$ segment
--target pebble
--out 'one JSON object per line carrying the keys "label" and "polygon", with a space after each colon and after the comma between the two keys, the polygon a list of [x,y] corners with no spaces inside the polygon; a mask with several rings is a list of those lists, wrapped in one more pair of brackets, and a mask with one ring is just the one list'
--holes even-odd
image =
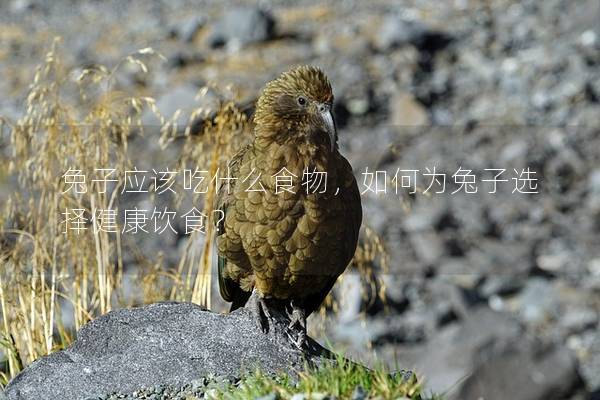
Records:
{"label": "pebble", "polygon": [[214,48],[226,45],[232,49],[238,49],[248,44],[266,41],[274,37],[275,21],[271,14],[259,8],[243,7],[236,7],[226,12],[220,20],[216,22],[209,37],[209,45]]}

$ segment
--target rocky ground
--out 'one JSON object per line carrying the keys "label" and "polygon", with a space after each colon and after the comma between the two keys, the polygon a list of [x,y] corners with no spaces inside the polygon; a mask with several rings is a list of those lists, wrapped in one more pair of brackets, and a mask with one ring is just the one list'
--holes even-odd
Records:
{"label": "rocky ground", "polygon": [[[74,65],[113,64],[132,51],[151,45],[168,59],[143,76],[133,68],[118,76],[119,84],[154,96],[161,111],[168,114],[179,108],[190,113],[197,89],[210,81],[234,83],[244,100],[254,100],[261,85],[291,65],[310,63],[321,66],[329,74],[336,94],[336,112],[342,150],[355,169],[363,195],[364,223],[383,238],[390,258],[388,268],[380,265],[376,273],[385,286],[386,302],[371,301],[376,290],[351,273],[337,288],[343,307],[329,325],[327,336],[363,361],[372,357],[423,373],[434,392],[449,390],[460,399],[600,399],[600,27],[600,4],[597,0],[455,1],[415,0],[384,2],[263,2],[260,8],[243,3],[231,3],[225,10],[219,2],[91,2],[14,0],[0,4],[0,69],[1,113],[15,119],[20,114],[26,87],[51,37],[59,33]],[[447,174],[445,193],[423,193],[432,178],[418,175],[418,193],[410,196],[402,188],[396,194],[393,178],[398,170],[433,170]],[[468,193],[451,177],[460,167],[475,173],[477,193]],[[535,173],[538,194],[513,192],[525,168]],[[372,171],[387,175],[387,193],[368,191]],[[149,240],[147,246],[160,246],[177,261],[177,240]],[[490,193],[491,169],[506,169],[496,193]]]}

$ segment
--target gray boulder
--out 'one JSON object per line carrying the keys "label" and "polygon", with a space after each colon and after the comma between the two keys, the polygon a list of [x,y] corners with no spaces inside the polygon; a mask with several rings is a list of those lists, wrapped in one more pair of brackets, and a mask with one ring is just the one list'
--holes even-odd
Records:
{"label": "gray boulder", "polygon": [[512,315],[496,312],[484,307],[476,307],[461,321],[449,324],[423,346],[408,348],[398,357],[401,365],[409,365],[421,372],[425,379],[425,386],[434,393],[444,393],[444,398],[465,400],[490,399],[537,400],[564,399],[578,390],[582,385],[576,360],[568,349],[563,345],[544,341],[526,333],[520,323]]}
{"label": "gray boulder", "polygon": [[207,21],[207,17],[203,15],[194,15],[181,21],[176,25],[172,27],[170,32],[172,36],[176,37],[187,43],[191,43],[194,39],[199,30],[205,25]]}
{"label": "gray boulder", "polygon": [[275,20],[271,14],[259,8],[247,7],[235,7],[225,13],[221,19],[216,22],[208,39],[210,46],[214,48],[226,45],[238,48],[254,43],[266,41],[274,37]]}
{"label": "gray boulder", "polygon": [[258,366],[267,373],[285,372],[293,374],[304,366],[305,361],[310,363],[317,362],[329,353],[310,338],[304,351],[299,350],[288,338],[285,319],[276,317],[268,334],[263,333],[249,311],[243,308],[227,315],[209,312],[194,304],[169,302],[155,304],[138,308],[113,311],[85,325],[78,333],[77,340],[68,348],[35,361],[11,381],[5,389],[7,400],[79,399],[96,398],[112,393],[130,393],[141,388],[163,385],[185,385],[206,376],[217,376],[234,379],[240,376],[243,371],[251,371]]}
{"label": "gray boulder", "polygon": [[[166,89],[164,93],[158,99],[156,103],[156,108],[166,121],[177,124],[177,131],[181,133],[185,132],[186,128],[190,126],[190,134],[196,134],[201,133],[204,125],[204,120],[211,117],[218,105],[218,99],[215,93],[209,91],[203,96],[198,96],[200,89],[192,85],[182,85]],[[153,132],[159,132],[161,128],[161,124],[159,118],[150,109],[146,109],[142,116],[142,122],[144,129]],[[175,113],[180,111],[175,119]],[[199,113],[194,116],[194,112]]]}
{"label": "gray boulder", "polygon": [[375,42],[376,46],[381,50],[386,51],[409,44],[414,46],[420,50],[429,51],[441,49],[448,45],[452,38],[448,33],[435,30],[419,20],[415,20],[407,19],[399,15],[393,14],[384,19]]}
{"label": "gray boulder", "polygon": [[467,379],[462,383],[458,398],[467,400],[471,399],[502,400],[506,399],[523,400],[547,400],[571,398],[582,385],[581,379],[577,371],[576,361],[570,351],[563,346],[543,345],[534,341],[518,340],[499,345],[494,343],[494,348],[484,350],[480,356],[479,365]]}

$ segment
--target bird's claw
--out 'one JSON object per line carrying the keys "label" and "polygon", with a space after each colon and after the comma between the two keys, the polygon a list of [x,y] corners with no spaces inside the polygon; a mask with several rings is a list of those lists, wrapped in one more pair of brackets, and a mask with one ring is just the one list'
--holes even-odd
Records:
{"label": "bird's claw", "polygon": [[[293,301],[290,303],[293,311],[287,312],[290,322],[287,328],[287,334],[290,340],[301,350],[306,341],[306,318],[305,313],[303,309],[294,305]],[[293,334],[294,329],[297,325],[300,329],[297,330],[297,335],[294,339]]]}
{"label": "bird's claw", "polygon": [[250,307],[253,315],[259,327],[263,333],[268,333],[270,329],[271,319],[271,314],[266,303],[265,299],[258,296],[256,296]]}
{"label": "bird's claw", "polygon": [[294,335],[289,331],[286,332],[288,338],[299,350],[303,350],[304,346],[306,342],[306,336],[300,332],[295,338]]}

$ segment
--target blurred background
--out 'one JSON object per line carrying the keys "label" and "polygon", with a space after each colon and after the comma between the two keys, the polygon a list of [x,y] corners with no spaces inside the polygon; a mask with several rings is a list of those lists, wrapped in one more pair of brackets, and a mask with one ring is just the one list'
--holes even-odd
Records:
{"label": "blurred background", "polygon": [[[496,1],[456,0],[289,2],[156,1],[152,2],[7,0],[0,3],[0,205],[2,209],[0,244],[0,360],[5,381],[38,356],[69,344],[80,324],[114,308],[170,299],[198,302],[216,311],[226,310],[211,279],[211,233],[188,235],[179,221],[163,233],[93,234],[93,226],[80,235],[62,233],[64,208],[172,209],[182,214],[194,207],[210,212],[211,194],[120,194],[120,184],[111,184],[107,194],[65,192],[63,175],[70,167],[92,174],[95,168],[115,168],[121,184],[125,169],[155,170],[194,168],[215,172],[251,134],[252,107],[263,84],[294,65],[317,64],[332,81],[341,151],[352,163],[363,197],[363,232],[356,258],[320,314],[310,318],[311,334],[361,362],[415,370],[430,390],[456,399],[600,399],[600,3],[596,0]],[[445,176],[445,189],[431,184],[433,169]],[[416,180],[402,188],[402,178],[414,169]],[[489,180],[503,170],[495,193]],[[469,170],[465,187],[456,172]],[[153,192],[150,177],[143,186]]]}

